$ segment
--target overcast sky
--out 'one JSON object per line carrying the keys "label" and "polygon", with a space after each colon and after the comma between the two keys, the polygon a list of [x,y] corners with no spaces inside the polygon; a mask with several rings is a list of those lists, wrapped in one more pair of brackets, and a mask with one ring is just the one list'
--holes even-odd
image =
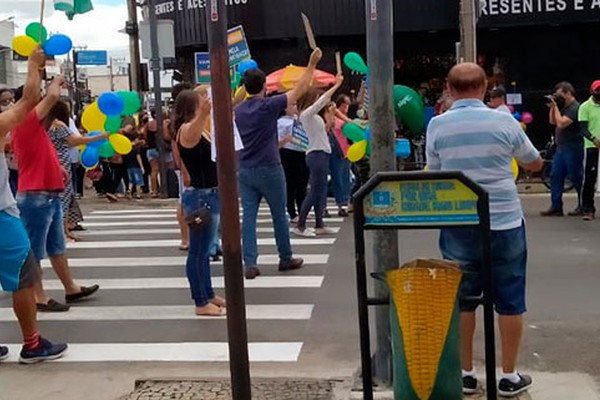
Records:
{"label": "overcast sky", "polygon": [[[60,33],[65,34],[71,38],[75,46],[87,46],[89,50],[109,50],[110,55],[114,57],[128,57],[128,35],[117,32],[125,27],[125,23],[127,19],[127,6],[125,0],[92,0],[94,10],[85,14],[75,16],[74,21],[69,21],[64,14],[53,10],[53,0],[46,0],[46,15],[44,24],[51,33]],[[0,20],[13,16],[17,25],[16,34],[23,34],[27,25],[34,21],[39,21],[40,8],[41,0],[0,0]]]}

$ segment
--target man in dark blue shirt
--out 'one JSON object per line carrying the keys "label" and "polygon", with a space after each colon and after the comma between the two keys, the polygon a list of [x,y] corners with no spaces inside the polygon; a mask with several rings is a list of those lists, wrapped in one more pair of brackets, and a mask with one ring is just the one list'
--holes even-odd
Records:
{"label": "man in dark blue shirt", "polygon": [[286,214],[286,185],[284,172],[281,163],[278,144],[277,120],[288,104],[296,103],[298,99],[306,93],[310,86],[316,66],[322,57],[321,49],[316,49],[311,55],[309,64],[304,73],[293,89],[285,94],[266,98],[266,77],[263,71],[256,69],[247,71],[244,75],[244,86],[250,97],[235,108],[235,118],[244,147],[239,153],[239,182],[243,213],[242,233],[243,241],[243,257],[246,270],[246,279],[253,279],[260,275],[258,267],[258,252],[256,230],[257,218],[260,202],[264,198],[269,205],[274,226],[275,237],[280,259],[279,271],[288,271],[301,268],[304,260],[293,257],[290,240],[289,223]]}

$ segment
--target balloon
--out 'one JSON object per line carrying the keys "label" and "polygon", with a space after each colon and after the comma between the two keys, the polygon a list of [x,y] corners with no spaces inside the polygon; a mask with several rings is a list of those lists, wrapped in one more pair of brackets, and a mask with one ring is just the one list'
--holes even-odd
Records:
{"label": "balloon", "polygon": [[238,73],[240,72],[235,72],[235,73],[231,75],[231,87],[232,91],[235,91],[240,85],[242,78],[242,76]]}
{"label": "balloon", "polygon": [[533,115],[529,112],[523,112],[522,117],[522,122],[526,123],[524,124],[529,124],[533,122],[534,120],[534,119]]}
{"label": "balloon", "polygon": [[347,156],[348,160],[352,162],[356,162],[360,160],[365,156],[367,148],[368,142],[364,140],[358,142],[354,144],[348,149]]}
{"label": "balloon", "polygon": [[396,116],[399,118],[403,125],[407,127],[410,133],[415,134],[421,134],[424,132],[425,124],[425,110],[423,101],[421,96],[411,88],[400,85],[394,85],[394,104]]}
{"label": "balloon", "polygon": [[370,141],[371,139],[371,128],[369,124],[366,129],[364,134],[365,138],[365,140]]}
{"label": "balloon", "polygon": [[[88,143],[87,146],[89,147],[93,147],[97,149],[108,143],[108,139],[102,139],[97,141]],[[95,131],[88,134],[87,137],[95,137],[100,135],[104,132],[99,131]]]}
{"label": "balloon", "polygon": [[357,125],[353,123],[348,123],[343,126],[342,131],[345,137],[355,143],[365,140],[365,134],[364,130]]}
{"label": "balloon", "polygon": [[344,62],[347,67],[351,70],[360,74],[366,75],[369,71],[368,67],[361,56],[355,52],[348,52],[344,57]]}
{"label": "balloon", "polygon": [[87,146],[81,155],[81,163],[84,168],[90,169],[97,165],[99,161],[99,156],[98,151],[99,150],[94,147]]}
{"label": "balloon", "polygon": [[29,57],[38,45],[37,41],[28,36],[22,35],[14,38],[12,42],[12,46],[14,51],[21,56],[25,57]]}
{"label": "balloon", "polygon": [[41,26],[39,22],[33,22],[28,25],[26,29],[26,35],[31,38],[35,41],[39,43],[40,39],[40,27],[41,29],[41,43],[44,44],[47,40],[47,29],[43,26]]}
{"label": "balloon", "polygon": [[129,154],[132,150],[132,143],[128,138],[121,134],[113,134],[109,136],[109,141],[115,151],[119,154],[124,155]]}
{"label": "balloon", "polygon": [[105,131],[111,133],[117,133],[121,127],[122,121],[120,116],[111,116],[106,119],[106,120],[104,128]]}
{"label": "balloon", "polygon": [[130,116],[136,113],[140,110],[141,106],[141,100],[139,96],[136,92],[130,91],[121,91],[117,93],[119,97],[123,100],[123,110],[121,114],[126,116]]}
{"label": "balloon", "polygon": [[518,178],[519,174],[519,166],[517,160],[513,158],[512,160],[512,164],[511,164],[514,178],[515,182]]}
{"label": "balloon", "polygon": [[98,100],[98,106],[101,112],[109,116],[118,116],[123,112],[124,108],[124,100],[117,93],[111,92],[107,92],[102,94]]}
{"label": "balloon", "polygon": [[111,144],[108,141],[98,149],[98,153],[100,157],[108,159],[114,156],[116,153]]}
{"label": "balloon", "polygon": [[396,139],[395,153],[397,158],[408,158],[411,154],[411,150],[410,143],[408,139]]}
{"label": "balloon", "polygon": [[513,116],[516,120],[520,122],[522,121],[522,117],[521,113],[517,112],[516,112],[512,114],[514,115]]}
{"label": "balloon", "polygon": [[46,55],[53,56],[60,55],[64,55],[70,52],[73,45],[71,39],[65,35],[57,34],[52,36],[44,43],[43,48]]}
{"label": "balloon", "polygon": [[250,59],[241,62],[238,67],[238,72],[241,77],[243,77],[245,73],[249,70],[258,69],[258,65],[256,61],[252,59]]}
{"label": "balloon", "polygon": [[105,125],[107,117],[101,112],[96,101],[90,105],[86,107],[82,115],[82,126],[89,132],[98,131],[102,131],[105,129]]}
{"label": "balloon", "polygon": [[[238,96],[239,94],[244,88],[245,87],[241,86],[236,89],[234,94],[234,98]],[[250,97],[250,96],[247,92],[244,99],[246,99]]]}
{"label": "balloon", "polygon": [[523,131],[526,132],[527,130],[527,124],[525,122],[521,122],[520,125]]}

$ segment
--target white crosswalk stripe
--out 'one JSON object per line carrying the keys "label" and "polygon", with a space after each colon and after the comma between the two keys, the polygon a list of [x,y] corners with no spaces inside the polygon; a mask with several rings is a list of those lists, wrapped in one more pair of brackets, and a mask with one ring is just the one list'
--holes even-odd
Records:
{"label": "white crosswalk stripe", "polygon": [[[88,230],[74,233],[82,240],[68,245],[69,264],[78,284],[85,286],[98,284],[101,290],[89,301],[74,305],[67,313],[39,313],[40,328],[52,331],[53,340],[62,340],[56,332],[69,332],[69,352],[60,362],[225,362],[229,360],[225,317],[196,316],[186,273],[187,255],[178,250],[180,242],[175,207],[147,208],[140,206],[130,209],[108,209],[92,211],[82,225]],[[330,254],[345,218],[328,218],[326,222],[334,234],[302,239],[291,234],[291,243],[297,257],[304,258],[305,268],[290,272],[278,272],[279,259],[269,207],[263,204],[260,208],[257,223],[259,253],[258,264],[263,274],[255,279],[244,281],[247,303],[246,311],[250,333],[250,362],[297,362],[302,350],[305,327],[314,313],[316,295],[323,286]],[[11,354],[7,362],[16,362],[20,351],[17,323],[11,307],[10,297],[0,297],[0,343],[9,343]],[[49,260],[43,260],[45,290],[58,301],[63,295],[63,286],[54,274]],[[223,261],[211,261],[213,286],[217,294],[224,296]],[[337,214],[337,207],[329,205],[330,214]],[[308,226],[315,224],[312,217]]]}

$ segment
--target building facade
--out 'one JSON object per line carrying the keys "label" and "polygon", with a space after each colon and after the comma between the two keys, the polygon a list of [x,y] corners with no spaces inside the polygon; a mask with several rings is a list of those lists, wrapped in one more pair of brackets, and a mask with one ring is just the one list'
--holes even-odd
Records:
{"label": "building facade", "polygon": [[[598,40],[600,33],[600,0],[482,0],[481,5],[481,16],[478,23],[478,61],[486,70],[492,81],[505,85],[508,91],[523,93],[522,110],[532,111],[537,120],[530,126],[530,134],[538,145],[542,145],[551,130],[546,121],[547,115],[543,95],[551,93],[556,82],[567,80],[574,84],[581,100],[587,98],[589,84],[600,77],[600,55]],[[366,53],[365,22],[365,0],[223,0],[227,3],[229,26],[243,25],[252,55],[263,69],[268,72],[292,63],[305,64],[309,50],[299,13],[304,12],[310,18],[319,44],[326,54],[320,68],[335,71],[334,51]],[[459,0],[394,0],[395,44],[395,82],[416,87],[433,103],[448,70],[455,61],[456,42],[460,40],[459,27]],[[176,66],[189,81],[194,78],[194,52],[207,50],[205,22],[206,0],[162,0],[155,7],[160,18],[174,19],[177,50]],[[350,80],[350,84],[356,86],[356,81]]]}

